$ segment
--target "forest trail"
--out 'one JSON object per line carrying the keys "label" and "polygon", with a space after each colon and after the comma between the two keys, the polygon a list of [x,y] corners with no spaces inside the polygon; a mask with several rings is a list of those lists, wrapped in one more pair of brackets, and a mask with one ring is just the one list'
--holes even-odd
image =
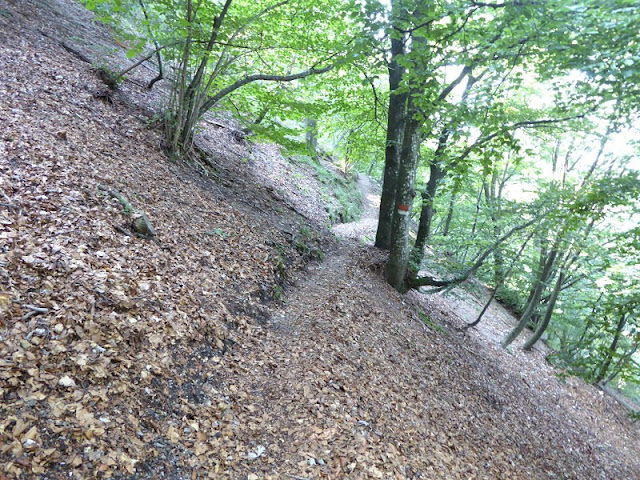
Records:
{"label": "forest trail", "polygon": [[[363,199],[363,210],[360,219],[354,222],[333,225],[332,231],[338,238],[357,240],[365,245],[373,246],[377,227],[380,202],[380,187],[369,177],[363,174],[358,174],[357,183]],[[474,294],[457,287],[447,295],[428,295],[425,300],[435,308],[445,310],[462,322],[469,323],[473,322],[489,298],[491,292],[477,281]],[[493,301],[480,323],[472,330],[479,339],[483,339],[498,347],[505,336],[517,322],[516,318],[498,302]],[[534,346],[533,351],[548,354],[550,350],[543,341]],[[517,339],[514,346],[519,347],[525,340],[524,335]]]}
{"label": "forest trail", "polygon": [[[362,245],[373,238],[379,202],[375,185],[363,175],[358,180],[364,199],[363,217],[357,222],[334,226],[333,232],[343,238],[322,262],[311,266],[297,279],[282,308],[274,313],[264,337],[237,358],[252,375],[239,380],[239,390],[252,392],[247,399],[270,427],[256,433],[254,447],[280,459],[272,464],[275,478],[552,478],[560,473],[567,478],[635,478],[639,468],[631,429],[624,433],[626,422],[615,413],[616,404],[576,378],[560,383],[541,351],[513,357],[499,347],[499,322],[516,321],[497,306],[497,314],[486,315],[487,330],[460,334],[462,323],[473,320],[478,300],[459,291],[452,296],[426,296],[413,292],[403,298],[387,286],[381,275],[385,254]],[[629,464],[616,474],[614,465],[592,470],[593,462],[602,467],[614,451]],[[425,327],[418,312],[425,312],[437,322]]]}
{"label": "forest trail", "polygon": [[[310,222],[320,229],[327,216],[316,179],[278,154],[278,148],[239,141],[226,128],[206,125],[202,144],[215,155],[216,171],[207,179],[185,164],[169,162],[160,148],[162,138],[148,116],[160,93],[143,88],[152,71],[141,70],[124,83],[109,104],[94,95],[103,86],[89,65],[76,52],[110,52],[112,61],[126,62],[123,49],[77,4],[68,0],[0,2],[0,191],[3,198],[0,219],[0,478],[230,479],[573,479],[632,480],[640,477],[639,431],[614,401],[577,379],[559,380],[541,352],[509,354],[475,330],[460,331],[467,314],[453,304],[460,301],[471,313],[476,305],[455,291],[452,296],[399,295],[385,283],[382,272],[386,254],[372,247],[376,210],[375,185],[360,176],[366,204],[361,221],[334,228],[341,241],[309,240],[326,248],[324,260],[308,262],[296,248]],[[149,215],[157,230],[156,242],[126,234],[130,217],[98,185],[118,190]],[[274,302],[276,287],[284,288],[284,297]]]}
{"label": "forest trail", "polygon": [[332,227],[333,234],[341,238],[347,238],[359,240],[365,244],[369,245],[373,245],[375,238],[380,202],[380,187],[375,184],[370,177],[363,174],[358,174],[357,179],[357,184],[362,196],[362,215],[358,221],[349,223],[337,224]]}

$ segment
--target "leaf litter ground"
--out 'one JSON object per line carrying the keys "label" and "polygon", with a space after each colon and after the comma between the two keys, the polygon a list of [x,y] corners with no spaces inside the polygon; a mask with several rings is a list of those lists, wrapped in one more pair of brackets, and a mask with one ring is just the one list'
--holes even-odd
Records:
{"label": "leaf litter ground", "polygon": [[[124,50],[76,4],[64,0],[10,2],[0,0],[0,194],[0,478],[400,478],[523,478],[639,479],[638,426],[630,423],[616,403],[575,379],[562,384],[544,362],[544,351],[510,356],[496,345],[509,320],[496,309],[481,329],[462,335],[457,328],[475,312],[474,298],[395,294],[381,278],[384,255],[367,245],[375,226],[375,199],[369,181],[359,179],[368,202],[363,221],[335,229],[344,240],[337,243],[319,233],[309,238],[307,224],[321,232],[328,220],[318,186],[305,168],[290,166],[273,146],[251,145],[211,122],[199,139],[216,163],[216,171],[207,179],[185,165],[169,163],[160,150],[161,137],[147,122],[161,100],[162,90],[144,91],[144,69],[123,85],[110,104],[93,96],[103,86],[79,55],[125,65]],[[154,242],[126,233],[131,219],[99,186],[115,189],[148,214],[158,232]],[[326,260],[303,267],[309,259],[301,241],[316,247],[323,241]],[[418,311],[426,312],[440,327],[434,331],[420,322]],[[274,294],[288,288],[283,305],[274,301]]]}

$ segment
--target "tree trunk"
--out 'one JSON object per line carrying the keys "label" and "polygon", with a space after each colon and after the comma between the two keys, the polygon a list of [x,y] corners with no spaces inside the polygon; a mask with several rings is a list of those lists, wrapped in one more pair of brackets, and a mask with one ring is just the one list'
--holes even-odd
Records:
{"label": "tree trunk", "polygon": [[[430,164],[430,177],[425,191],[422,196],[423,200],[419,225],[416,241],[412,256],[412,262],[419,271],[424,254],[424,249],[428,242],[431,234],[433,219],[435,212],[434,205],[439,185],[448,170],[454,168],[455,163],[445,168],[444,162],[445,158],[445,154],[452,128],[456,128],[456,124],[452,122],[443,128],[438,139],[438,144],[432,160]],[[463,102],[467,99],[469,92],[476,80],[471,74],[471,67],[465,67],[459,76],[440,93],[439,100],[444,100],[451,91],[457,85],[468,75],[469,79],[465,88],[462,98]]]}
{"label": "tree trunk", "polygon": [[447,212],[447,214],[442,234],[444,237],[448,236],[450,229],[454,212],[455,203],[456,197],[456,192],[452,191]]}
{"label": "tree trunk", "polygon": [[402,148],[402,142],[406,120],[406,113],[407,93],[401,93],[397,92],[403,77],[403,67],[398,64],[398,59],[404,52],[403,40],[392,38],[391,43],[391,59],[389,65],[389,82],[390,94],[388,112],[388,121],[385,154],[385,163],[381,196],[378,226],[376,234],[375,246],[387,250],[391,249],[391,235],[393,224],[394,210],[396,206],[396,193],[398,182],[399,156]]}
{"label": "tree trunk", "polygon": [[408,120],[405,128],[397,180],[397,192],[393,222],[390,253],[386,268],[386,279],[397,290],[403,293],[408,290],[407,275],[410,253],[409,237],[410,227],[410,213],[415,195],[415,181],[416,169],[419,157],[420,139],[420,122],[414,119],[414,114],[410,98],[408,111],[412,113],[407,116]]}
{"label": "tree trunk", "polygon": [[[493,227],[494,238],[500,238],[502,234],[499,222],[500,213],[499,206],[500,199],[497,195],[497,180],[498,182],[497,170],[494,166],[490,184],[483,180],[485,196],[489,209],[489,213]],[[500,288],[504,283],[504,260],[501,248],[497,248],[493,253],[494,261],[494,285],[496,289]]]}
{"label": "tree trunk", "polygon": [[[537,283],[541,277],[543,271],[548,257],[548,252],[547,248],[548,244],[548,240],[543,236],[540,239],[540,247],[539,260],[537,268],[535,272],[535,280],[532,282],[525,306],[529,304],[534,297],[537,285]],[[543,235],[544,235],[544,232],[539,232]]]}
{"label": "tree trunk", "polygon": [[[466,328],[469,328],[477,326],[488,309],[492,301],[498,293],[498,288],[496,288],[475,321],[466,325]],[[505,279],[510,274],[512,270],[515,265],[519,260],[527,244],[534,234],[533,231],[525,240],[522,244],[515,258],[505,273]]]}
{"label": "tree trunk", "polygon": [[[409,158],[398,152],[411,151],[415,148],[419,150],[419,139],[406,148],[402,142],[408,138],[414,138],[422,121],[414,128],[409,126],[415,123],[415,115],[418,111],[408,105],[411,101],[411,93],[397,93],[407,67],[406,62],[397,62],[406,52],[406,48],[425,51],[431,47],[425,37],[415,35],[411,37],[410,47],[405,47],[405,38],[398,38],[398,32],[408,32],[401,23],[411,16],[403,2],[391,0],[392,18],[389,30],[391,45],[389,72],[390,97],[385,157],[385,166],[378,227],[375,246],[385,249],[393,249],[395,243],[393,230],[399,197],[405,194],[401,192],[404,187],[400,171],[403,167],[402,163]],[[416,78],[420,78],[419,84],[415,87],[417,93],[425,88],[429,77],[427,64],[418,64],[414,61],[412,72]],[[465,67],[457,78],[441,91],[436,101],[443,101],[471,72],[471,67]],[[421,112],[421,117],[426,118],[425,112]],[[410,176],[416,176],[414,171]],[[410,131],[406,132],[407,127]]]}
{"label": "tree trunk", "polygon": [[627,321],[628,316],[625,314],[621,314],[617,325],[613,340],[608,350],[603,364],[595,381],[597,383],[602,382],[605,378],[613,360],[621,334]]}
{"label": "tree trunk", "polygon": [[422,195],[422,205],[421,212],[416,240],[411,256],[411,275],[414,279],[419,272],[424,255],[424,250],[430,237],[434,214],[434,204],[439,184],[444,176],[444,172],[442,169],[442,157],[446,148],[449,133],[446,129],[440,137],[438,145],[430,165],[430,176],[425,190]]}
{"label": "tree trunk", "polygon": [[441,165],[437,157],[440,146],[439,146],[432,162],[430,166],[430,176],[425,190],[422,195],[422,206],[415,248],[418,252],[423,251],[428,242],[430,236],[434,213],[434,203],[439,183],[444,175]]}
{"label": "tree trunk", "polygon": [[564,270],[559,273],[557,280],[550,298],[547,307],[543,320],[539,322],[535,331],[523,346],[523,350],[530,350],[541,337],[546,330],[548,326],[563,283],[566,275]]}
{"label": "tree trunk", "polygon": [[[477,228],[480,212],[480,207],[482,199],[483,185],[480,185],[477,197],[475,208],[475,214],[473,222],[469,240],[472,241],[474,240]],[[469,245],[467,245],[464,250],[461,261],[463,263],[465,262],[469,251]]]}
{"label": "tree trunk", "polygon": [[312,157],[317,158],[317,142],[318,144],[317,135],[317,121],[312,118],[306,118],[304,124],[305,122],[305,133],[306,145],[309,152]]}
{"label": "tree trunk", "polygon": [[517,325],[503,341],[503,347],[508,347],[518,336],[524,329],[537,308],[545,286],[545,279],[548,279],[552,270],[558,251],[557,253],[557,247],[552,249],[546,261],[542,271],[536,282],[534,291],[526,309],[522,315]]}

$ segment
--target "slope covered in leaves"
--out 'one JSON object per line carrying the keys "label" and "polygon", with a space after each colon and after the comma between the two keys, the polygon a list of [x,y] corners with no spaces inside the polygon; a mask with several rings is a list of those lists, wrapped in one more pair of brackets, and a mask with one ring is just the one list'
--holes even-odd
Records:
{"label": "slope covered in leaves", "polygon": [[[638,430],[621,415],[615,423],[600,421],[600,415],[617,415],[614,405],[575,396],[549,374],[539,384],[516,373],[525,363],[484,346],[479,338],[458,336],[447,305],[393,292],[380,277],[383,254],[356,243],[323,241],[327,258],[305,271],[298,268],[316,254],[322,239],[309,225],[321,230],[327,219],[320,192],[306,171],[287,164],[273,147],[249,147],[229,130],[209,123],[201,139],[217,168],[206,178],[185,165],[170,163],[161,152],[161,137],[146,121],[158,98],[129,81],[109,104],[93,94],[104,87],[78,53],[81,45],[91,52],[120,52],[104,30],[71,2],[0,2],[0,228],[0,478],[332,478],[576,478],[629,479],[638,477]],[[150,218],[158,234],[151,240],[135,236],[130,229],[132,218],[107,191],[119,191]],[[342,235],[369,236],[375,210],[369,205],[363,223],[339,230]],[[423,325],[418,309],[440,321],[449,334]],[[296,283],[281,305],[272,300],[282,294],[287,279]],[[566,402],[588,414],[575,416]]]}
{"label": "slope covered in leaves", "polygon": [[[1,5],[0,108],[2,138],[0,156],[2,202],[0,244],[0,439],[0,452],[4,473],[18,476],[25,471],[40,475],[53,469],[100,473],[135,473],[135,465],[151,455],[157,433],[173,432],[180,425],[166,424],[190,415],[176,399],[184,395],[192,402],[206,386],[184,375],[185,366],[213,364],[269,315],[262,305],[281,293],[288,271],[299,267],[317,247],[314,235],[304,226],[307,220],[269,193],[269,186],[245,189],[248,179],[224,173],[224,164],[236,159],[224,151],[215,152],[222,162],[217,182],[201,176],[185,165],[171,164],[162,153],[159,133],[149,129],[139,110],[126,106],[115,94],[112,103],[95,97],[104,87],[89,66],[57,41],[39,31],[65,12],[28,2]],[[126,196],[135,209],[146,212],[158,232],[154,239],[138,238],[129,226],[134,216],[106,192],[115,190]],[[283,207],[286,216],[264,215],[263,211],[275,212],[274,204]],[[273,164],[286,165],[279,157]]]}

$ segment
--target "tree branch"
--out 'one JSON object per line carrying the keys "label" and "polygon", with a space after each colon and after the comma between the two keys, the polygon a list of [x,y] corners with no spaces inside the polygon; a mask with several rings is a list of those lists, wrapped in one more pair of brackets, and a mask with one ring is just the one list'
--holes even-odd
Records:
{"label": "tree branch", "polygon": [[468,147],[457,157],[455,161],[458,162],[465,159],[472,151],[490,141],[505,131],[511,130],[515,130],[519,128],[532,128],[540,126],[544,126],[582,118],[584,118],[587,114],[592,112],[596,108],[593,108],[582,114],[558,119],[552,119],[534,120],[518,122],[514,124],[505,127],[501,130],[477,139],[473,144]]}
{"label": "tree branch", "polygon": [[155,83],[163,79],[164,77],[164,71],[163,67],[162,56],[160,55],[159,44],[152,31],[149,17],[146,6],[143,0],[139,0],[139,3],[142,9],[145,18],[147,22],[147,31],[149,35],[153,40],[154,45],[156,48],[156,56],[158,63],[158,68],[159,72],[157,76],[150,81],[147,86],[148,89],[151,89]]}
{"label": "tree branch", "polygon": [[166,45],[158,46],[144,57],[129,67],[115,75],[114,81],[117,81],[125,75],[153,57],[154,55],[159,54],[160,51],[171,46],[178,44],[180,42],[173,42]]}
{"label": "tree branch", "polygon": [[466,76],[471,74],[473,67],[465,66],[457,78],[452,82],[442,91],[438,97],[438,101],[444,100],[455,87],[461,83]]}
{"label": "tree branch", "polygon": [[378,105],[385,106],[380,100],[373,80],[368,73],[367,69],[363,68],[359,65],[354,63],[354,65],[365,77],[365,78],[371,87],[374,98],[374,118],[377,122],[378,116]]}
{"label": "tree branch", "polygon": [[[468,323],[464,326],[465,329],[474,327],[478,325],[489,307],[492,301],[497,294],[499,289],[499,285],[496,285],[494,290],[488,301],[474,322]],[[504,276],[505,280],[509,276],[512,270],[516,264],[530,239],[532,238],[536,231],[532,231],[522,244],[517,254]]]}
{"label": "tree branch", "polygon": [[223,50],[219,56],[209,80],[208,86],[212,84],[213,79],[217,76],[222,61],[226,58],[228,50],[232,45],[238,35],[244,31],[249,25],[268,13],[290,2],[290,0],[283,0],[275,4],[267,7],[249,19],[240,26],[236,30],[229,38],[227,41],[228,45],[224,45]]}
{"label": "tree branch", "polygon": [[527,2],[520,0],[515,0],[511,2],[494,3],[482,2],[472,0],[471,4],[476,7],[484,7],[488,8],[497,9],[504,8],[510,6],[517,6],[515,7],[524,6],[532,6],[537,4],[538,2],[534,0]]}
{"label": "tree branch", "polygon": [[481,267],[485,259],[501,244],[517,232],[527,228],[541,219],[545,215],[541,215],[521,225],[515,226],[496,241],[478,257],[474,264],[470,267],[461,275],[452,279],[440,280],[430,276],[425,276],[409,280],[409,287],[416,288],[423,286],[446,287],[461,283],[465,281]]}
{"label": "tree branch", "polygon": [[213,46],[215,45],[216,40],[229,8],[233,0],[226,0],[219,15],[214,18],[212,29],[208,43],[205,48],[205,52],[201,60],[195,75],[186,90],[188,96],[190,96],[190,92],[194,91],[200,84],[205,68],[208,63]]}
{"label": "tree branch", "polygon": [[221,99],[238,89],[250,83],[257,81],[265,81],[288,82],[307,77],[311,75],[322,74],[330,70],[335,66],[331,65],[323,68],[319,68],[313,67],[304,71],[288,75],[258,74],[248,75],[221,90],[214,95],[209,97],[205,103],[201,107],[199,114],[202,115],[218,103]]}

